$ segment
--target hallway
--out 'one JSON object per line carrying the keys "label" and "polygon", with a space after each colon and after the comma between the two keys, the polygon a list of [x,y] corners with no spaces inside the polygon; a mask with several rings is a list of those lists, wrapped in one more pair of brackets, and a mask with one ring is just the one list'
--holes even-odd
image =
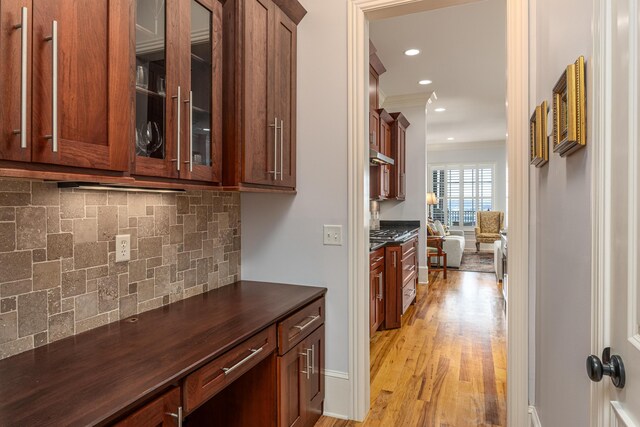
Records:
{"label": "hallway", "polygon": [[449,271],[447,280],[442,279],[442,272],[431,276],[432,283],[427,296],[425,285],[418,287],[418,303],[407,312],[401,329],[376,333],[371,342],[371,410],[364,424],[323,417],[315,427],[380,426],[385,427],[408,426],[442,427],[487,426],[506,426],[506,323],[502,299],[493,274]]}

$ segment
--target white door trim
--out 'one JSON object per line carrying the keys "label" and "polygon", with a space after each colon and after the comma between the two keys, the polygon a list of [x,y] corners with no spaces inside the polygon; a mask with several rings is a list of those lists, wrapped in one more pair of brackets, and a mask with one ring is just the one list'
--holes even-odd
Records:
{"label": "white door trim", "polygon": [[[509,171],[509,279],[510,287],[507,318],[508,327],[507,406],[507,425],[512,426],[525,426],[528,420],[528,260],[529,172],[527,146],[528,135],[529,19],[528,1],[507,0],[507,113],[508,133],[507,144]],[[368,143],[365,137],[368,119],[368,22],[364,13],[417,2],[417,0],[350,0],[348,6],[348,176],[349,272],[349,376],[351,380],[351,419],[364,420],[370,406],[368,307],[368,191]]]}
{"label": "white door trim", "polygon": [[[612,146],[608,129],[611,124],[611,78],[610,63],[612,33],[611,24],[611,2],[599,0],[593,0],[594,39],[591,64],[588,69],[594,77],[589,80],[592,86],[590,91],[592,99],[589,103],[592,112],[589,131],[592,154],[591,196],[592,234],[591,290],[592,294],[591,323],[591,353],[599,356],[609,342],[610,321],[608,310],[610,288],[607,283],[611,268],[608,256],[611,247],[610,230],[611,200],[610,194],[606,189],[611,185],[611,172],[610,163]],[[610,409],[609,402],[609,393],[606,381],[596,383],[592,381],[590,395],[591,427],[608,427],[612,419],[608,416]]]}

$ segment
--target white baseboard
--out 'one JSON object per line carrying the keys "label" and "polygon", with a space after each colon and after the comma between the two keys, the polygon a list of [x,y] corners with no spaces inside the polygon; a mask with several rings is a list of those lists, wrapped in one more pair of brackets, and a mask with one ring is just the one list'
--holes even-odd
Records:
{"label": "white baseboard", "polygon": [[427,284],[428,282],[428,268],[425,266],[421,266],[419,267],[418,276],[418,282],[423,284]]}
{"label": "white baseboard", "polygon": [[541,423],[539,418],[535,407],[533,406],[529,406],[529,411],[528,409],[529,417],[529,426],[532,427],[542,427]]}
{"label": "white baseboard", "polygon": [[350,382],[348,373],[329,370],[324,370],[325,380],[325,390],[324,413],[325,416],[342,419],[350,419],[351,406],[350,387]]}

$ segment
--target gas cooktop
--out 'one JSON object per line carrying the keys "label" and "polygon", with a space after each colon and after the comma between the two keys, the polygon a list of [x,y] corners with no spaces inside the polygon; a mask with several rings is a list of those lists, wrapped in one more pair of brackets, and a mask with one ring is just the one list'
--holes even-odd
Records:
{"label": "gas cooktop", "polygon": [[409,231],[405,230],[387,229],[382,229],[378,230],[370,230],[370,242],[397,242],[405,240],[413,234]]}

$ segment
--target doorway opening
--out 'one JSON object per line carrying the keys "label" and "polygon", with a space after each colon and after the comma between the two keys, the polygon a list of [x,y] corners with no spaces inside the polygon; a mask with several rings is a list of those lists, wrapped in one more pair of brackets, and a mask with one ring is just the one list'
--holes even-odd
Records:
{"label": "doorway opening", "polygon": [[[369,83],[368,79],[370,22],[393,16],[398,16],[432,9],[435,2],[404,0],[380,0],[376,1],[352,0],[349,4],[349,190],[350,247],[354,248],[350,255],[350,375],[352,404],[351,419],[364,420],[369,410],[372,390],[370,385],[369,312],[369,292],[371,288],[369,279],[370,259],[369,254],[370,196],[369,156],[370,152],[369,111]],[[508,294],[508,348],[507,425],[524,425],[527,420],[527,268],[526,258],[528,243],[527,217],[528,213],[528,176],[526,144],[519,145],[528,136],[528,55],[528,9],[514,0],[506,0],[507,42],[507,148],[509,192],[506,210],[509,214],[509,258],[510,282],[523,284]],[[427,182],[424,178],[422,194],[426,197]],[[425,216],[417,219],[425,219],[427,203],[423,203]]]}

